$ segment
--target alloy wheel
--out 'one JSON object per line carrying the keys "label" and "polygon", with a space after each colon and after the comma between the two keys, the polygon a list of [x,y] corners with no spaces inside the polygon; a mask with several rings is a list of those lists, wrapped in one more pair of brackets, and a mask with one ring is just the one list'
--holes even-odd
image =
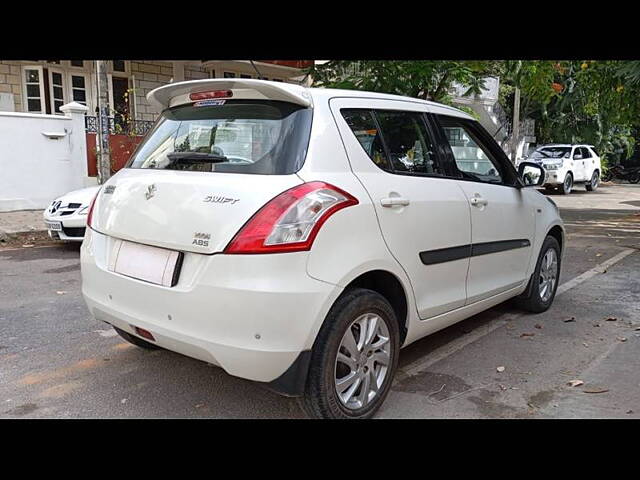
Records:
{"label": "alloy wheel", "polygon": [[543,258],[540,271],[539,286],[539,294],[541,299],[544,303],[548,302],[553,294],[557,280],[558,272],[558,258],[555,249],[549,247]]}
{"label": "alloy wheel", "polygon": [[356,318],[346,330],[341,341],[336,358],[334,379],[336,393],[341,403],[347,408],[353,410],[360,409],[370,404],[378,394],[387,376],[392,356],[389,330],[384,320],[377,313],[367,313]]}
{"label": "alloy wheel", "polygon": [[572,188],[573,183],[571,175],[567,175],[564,182],[564,189],[566,193],[570,193]]}

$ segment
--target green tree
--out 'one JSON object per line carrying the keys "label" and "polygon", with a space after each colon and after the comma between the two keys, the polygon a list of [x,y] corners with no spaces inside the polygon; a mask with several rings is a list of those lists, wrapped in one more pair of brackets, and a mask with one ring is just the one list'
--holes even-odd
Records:
{"label": "green tree", "polygon": [[375,60],[358,61],[332,60],[325,63],[315,65],[308,70],[314,81],[314,86],[336,88],[366,90],[407,96],[451,104],[451,88],[455,83],[466,88],[465,95],[480,93],[484,85],[484,78],[496,70],[496,62],[478,61],[409,61]]}
{"label": "green tree", "polygon": [[500,67],[501,85],[500,100],[505,109],[511,112],[513,89],[518,86],[521,90],[521,117],[533,117],[536,121],[536,136],[539,143],[563,142],[570,143],[589,143],[595,145],[606,160],[617,161],[631,155],[634,143],[633,132],[639,121],[640,105],[638,98],[640,91],[640,62],[602,61],[579,60],[571,61],[545,61],[504,61]]}

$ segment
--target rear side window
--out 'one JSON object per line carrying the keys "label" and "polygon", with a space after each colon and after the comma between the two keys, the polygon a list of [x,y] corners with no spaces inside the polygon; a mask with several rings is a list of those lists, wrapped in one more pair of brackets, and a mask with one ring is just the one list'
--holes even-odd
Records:
{"label": "rear side window", "polygon": [[351,109],[341,111],[342,115],[362,147],[374,163],[380,168],[386,170],[390,170],[382,142],[381,135],[372,113],[368,110]]}
{"label": "rear side window", "polygon": [[303,165],[309,140],[312,115],[311,109],[305,108],[286,102],[251,100],[229,100],[217,105],[200,106],[187,105],[165,110],[154,127],[127,164],[128,168],[146,168],[172,170],[233,173],[282,175],[296,173]]}
{"label": "rear side window", "polygon": [[381,168],[395,173],[441,175],[445,175],[435,157],[433,143],[421,113],[401,111],[382,110],[344,109],[341,112],[347,123],[365,151],[376,165]]}
{"label": "rear side window", "polygon": [[423,115],[419,113],[377,110],[375,114],[382,130],[384,140],[393,170],[399,172],[430,174],[443,174],[434,159],[434,147],[425,125]]}

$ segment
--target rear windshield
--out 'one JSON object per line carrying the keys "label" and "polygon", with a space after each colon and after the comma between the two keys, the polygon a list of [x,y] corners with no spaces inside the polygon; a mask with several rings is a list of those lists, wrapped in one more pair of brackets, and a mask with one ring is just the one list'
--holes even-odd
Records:
{"label": "rear windshield", "polygon": [[175,107],[164,111],[153,128],[128,162],[127,168],[147,168],[172,170],[232,173],[281,175],[296,173],[303,165],[308,145],[312,115],[311,109],[285,102],[254,100],[218,100],[218,105],[197,106],[193,105]]}

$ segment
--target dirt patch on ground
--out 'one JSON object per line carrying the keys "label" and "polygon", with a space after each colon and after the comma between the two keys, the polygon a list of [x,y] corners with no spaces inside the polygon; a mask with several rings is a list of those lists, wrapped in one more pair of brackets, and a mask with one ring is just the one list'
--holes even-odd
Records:
{"label": "dirt patch on ground", "polygon": [[37,231],[33,232],[29,232],[10,234],[0,234],[0,251],[4,249],[26,248],[59,244],[62,242],[52,240],[46,231]]}

